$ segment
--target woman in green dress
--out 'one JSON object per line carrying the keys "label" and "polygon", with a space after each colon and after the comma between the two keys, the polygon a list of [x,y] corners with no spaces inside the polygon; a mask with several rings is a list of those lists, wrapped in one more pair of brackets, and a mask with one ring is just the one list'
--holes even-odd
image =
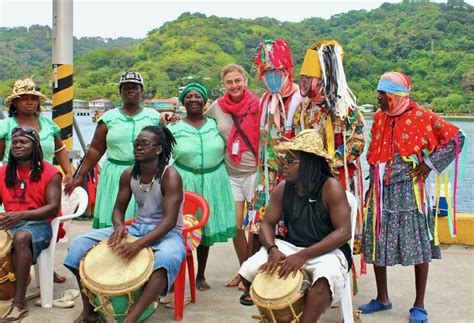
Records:
{"label": "woman in green dress", "polygon": [[192,83],[185,87],[179,97],[186,109],[187,115],[177,123],[168,126],[177,142],[173,150],[174,165],[182,177],[184,189],[198,193],[206,199],[210,207],[209,219],[203,230],[201,242],[197,249],[198,269],[196,277],[196,287],[202,291],[210,288],[205,279],[205,270],[210,246],[217,242],[225,242],[236,235],[236,222],[234,201],[228,176],[224,163],[225,143],[223,139],[219,134],[215,119],[205,117],[203,113],[208,98],[206,88],[197,83]]}
{"label": "woman in green dress", "polygon": [[[159,125],[159,114],[156,110],[140,107],[143,96],[144,83],[140,73],[128,71],[122,74],[119,82],[120,92],[123,103],[122,107],[107,111],[98,121],[97,127],[89,149],[71,185],[66,185],[65,192],[71,192],[75,187],[83,184],[85,175],[98,163],[102,156],[106,153],[107,158],[101,170],[98,183],[96,201],[94,213],[93,228],[104,228],[113,226],[112,219],[112,214],[119,187],[120,176],[125,169],[134,163],[133,142],[144,126]],[[126,220],[134,218],[136,210],[136,203],[133,196],[126,211]]]}

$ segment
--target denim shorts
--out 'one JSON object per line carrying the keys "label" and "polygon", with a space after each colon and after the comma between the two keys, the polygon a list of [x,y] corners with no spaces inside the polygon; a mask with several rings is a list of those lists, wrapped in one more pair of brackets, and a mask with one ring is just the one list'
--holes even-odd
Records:
{"label": "denim shorts", "polygon": [[[154,270],[164,268],[167,272],[168,283],[167,290],[164,291],[163,296],[168,293],[179,271],[182,261],[185,259],[186,253],[183,236],[178,230],[172,230],[163,237],[150,246],[154,252]],[[73,269],[78,270],[80,262],[86,253],[99,242],[108,239],[115,229],[109,226],[109,228],[97,229],[81,235],[74,239],[64,262],[64,265],[69,269]],[[136,223],[127,227],[129,235],[135,237],[143,237],[154,229],[157,225],[143,224],[137,224]]]}
{"label": "denim shorts", "polygon": [[52,230],[50,222],[48,220],[36,221],[21,221],[11,228],[9,230],[12,234],[13,237],[17,231],[25,231],[31,234],[32,240],[31,248],[32,252],[32,264],[36,264],[37,259],[41,252],[49,247],[52,237]]}

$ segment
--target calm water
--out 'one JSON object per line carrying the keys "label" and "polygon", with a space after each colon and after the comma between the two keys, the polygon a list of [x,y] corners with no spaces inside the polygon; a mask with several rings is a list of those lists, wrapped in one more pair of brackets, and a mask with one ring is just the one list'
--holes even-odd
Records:
{"label": "calm water", "polygon": [[[468,138],[467,145],[464,149],[468,148],[467,160],[465,166],[465,170],[464,177],[458,180],[457,201],[457,207],[459,212],[474,212],[474,203],[473,194],[471,193],[469,185],[474,184],[474,120],[449,120],[462,129],[467,134]],[[90,143],[92,139],[95,130],[96,124],[92,122],[91,116],[76,116],[76,119],[79,125],[86,143]],[[367,174],[368,168],[365,158],[363,156],[362,160],[364,176]],[[74,138],[74,149],[81,150],[80,144],[76,135]],[[372,121],[372,119],[367,119],[367,132],[369,132]]]}

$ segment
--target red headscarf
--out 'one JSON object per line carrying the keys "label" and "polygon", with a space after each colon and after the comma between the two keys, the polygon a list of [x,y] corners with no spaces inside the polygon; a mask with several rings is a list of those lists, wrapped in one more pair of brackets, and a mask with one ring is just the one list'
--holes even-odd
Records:
{"label": "red headscarf", "polygon": [[[222,97],[217,100],[218,104],[225,113],[230,113],[236,116],[243,133],[244,133],[249,140],[255,154],[258,152],[258,141],[259,131],[258,124],[259,126],[258,115],[259,99],[255,94],[244,88],[242,100],[237,103],[232,100],[230,95],[228,92]],[[230,132],[227,144],[227,151],[233,162],[236,164],[240,163],[242,153],[249,150],[249,149],[239,134],[235,125],[234,124]],[[239,140],[239,151],[237,155],[232,154],[232,146],[235,140]]]}

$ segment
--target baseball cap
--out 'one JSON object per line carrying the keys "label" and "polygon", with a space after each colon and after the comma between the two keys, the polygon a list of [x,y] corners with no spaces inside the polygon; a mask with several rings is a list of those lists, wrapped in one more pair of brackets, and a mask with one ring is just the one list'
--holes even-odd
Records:
{"label": "baseball cap", "polygon": [[142,76],[141,77],[140,73],[132,71],[128,71],[121,74],[119,85],[120,85],[124,83],[137,83],[142,85],[143,88],[144,84]]}

